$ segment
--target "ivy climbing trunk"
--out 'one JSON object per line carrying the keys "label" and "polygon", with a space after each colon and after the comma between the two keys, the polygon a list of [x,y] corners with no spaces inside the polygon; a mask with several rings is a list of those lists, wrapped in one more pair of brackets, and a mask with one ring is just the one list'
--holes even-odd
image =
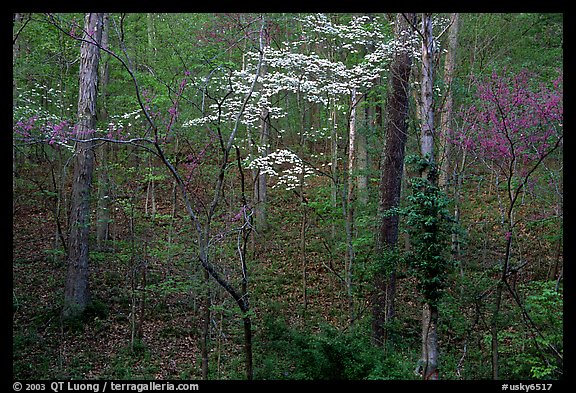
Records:
{"label": "ivy climbing trunk", "polygon": [[[390,68],[391,73],[389,90],[386,102],[386,121],[384,131],[384,146],[382,151],[380,167],[379,198],[379,206],[380,220],[377,241],[377,249],[381,264],[374,277],[374,286],[375,290],[372,306],[372,332],[373,340],[376,345],[383,345],[388,337],[388,328],[394,316],[394,302],[396,290],[396,267],[394,261],[389,258],[385,259],[384,254],[394,251],[397,246],[398,236],[398,215],[385,215],[384,212],[399,206],[404,163],[405,147],[408,131],[406,122],[408,113],[409,97],[409,80],[412,64],[412,60],[408,51],[398,51],[394,58]],[[397,14],[395,35],[402,43],[406,43],[409,37],[410,23],[415,24],[415,13],[405,15]]]}
{"label": "ivy climbing trunk", "polygon": [[78,121],[76,125],[76,136],[78,140],[75,147],[74,174],[72,186],[71,210],[69,218],[69,238],[67,262],[68,266],[64,296],[63,318],[77,317],[83,313],[90,300],[89,279],[89,238],[90,192],[94,162],[93,142],[87,140],[93,136],[96,123],[96,106],[99,54],[102,35],[103,13],[88,13],[85,17],[84,35],[80,50],[80,67],[78,113]]}
{"label": "ivy climbing trunk", "polygon": [[[432,183],[433,187],[437,181],[435,175],[431,173],[434,163],[434,117],[433,94],[433,80],[434,75],[433,64],[434,44],[432,32],[432,17],[430,13],[423,13],[422,18],[422,65],[421,116],[421,155],[428,163],[420,175],[426,183]],[[422,320],[422,379],[438,380],[438,341],[437,337],[438,307],[437,302],[429,299],[425,290]]]}

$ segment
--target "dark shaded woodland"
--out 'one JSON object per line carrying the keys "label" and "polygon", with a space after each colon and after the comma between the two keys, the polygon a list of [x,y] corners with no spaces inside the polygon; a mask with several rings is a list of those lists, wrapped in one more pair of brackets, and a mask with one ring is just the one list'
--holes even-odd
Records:
{"label": "dark shaded woodland", "polygon": [[13,379],[354,380],[561,380],[563,369],[563,15],[551,13],[383,14],[121,13],[13,13],[13,277]]}

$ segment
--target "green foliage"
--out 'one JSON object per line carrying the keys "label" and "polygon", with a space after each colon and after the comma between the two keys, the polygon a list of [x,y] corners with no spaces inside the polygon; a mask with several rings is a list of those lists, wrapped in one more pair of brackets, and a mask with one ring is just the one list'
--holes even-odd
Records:
{"label": "green foliage", "polygon": [[137,339],[132,345],[128,345],[120,349],[111,362],[108,371],[108,378],[113,379],[153,379],[158,368],[152,360],[152,353],[144,341]]}
{"label": "green foliage", "polygon": [[[462,55],[462,73],[467,74],[471,72],[477,75],[495,68],[507,67],[537,69],[544,73],[552,74],[557,68],[562,67],[563,55],[562,47],[563,43],[563,27],[562,14],[548,13],[519,13],[515,14],[499,13],[484,13],[480,14],[463,14],[462,28],[460,34],[459,44]],[[475,58],[484,60],[470,63],[463,61],[466,55],[474,52]]]}
{"label": "green foliage", "polygon": [[[311,208],[316,214],[324,219],[336,220],[341,219],[342,213],[340,207],[335,207],[330,199],[329,195],[329,191],[326,187],[321,188],[323,189],[318,190],[313,197],[313,200],[308,201],[307,206]],[[328,190],[327,192],[323,190]]]}
{"label": "green foliage", "polygon": [[[300,193],[269,187],[267,204],[270,232],[253,232],[247,253],[250,270],[251,319],[254,325],[255,375],[256,379],[412,379],[420,348],[419,301],[413,295],[416,284],[427,302],[439,302],[442,379],[490,379],[490,335],[483,341],[494,285],[500,273],[497,251],[501,196],[507,185],[481,170],[472,157],[452,157],[462,163],[460,208],[463,224],[459,234],[462,271],[452,275],[447,241],[451,230],[450,202],[431,179],[413,178],[397,209],[385,213],[401,216],[400,224],[410,236],[411,250],[395,249],[376,254],[378,160],[382,147],[382,123],[389,73],[383,70],[379,84],[360,92],[364,97],[357,105],[357,133],[366,137],[370,165],[364,170],[355,169],[352,175],[369,175],[368,204],[356,193],[352,243],[355,254],[352,281],[358,320],[347,330],[345,290],[332,271],[343,274],[347,246],[342,204],[346,165],[346,144],[350,109],[349,96],[332,97],[328,105],[307,102],[302,92],[285,91],[264,96],[259,84],[253,96],[287,111],[283,118],[271,118],[269,147],[295,150],[311,166],[335,176],[315,176],[304,191],[308,202],[302,207]],[[172,195],[173,179],[153,153],[125,144],[114,144],[103,163],[97,156],[96,165],[109,178],[111,251],[90,251],[92,289],[97,297],[80,317],[65,322],[65,335],[60,334],[60,304],[54,300],[62,290],[64,265],[65,253],[54,246],[54,224],[39,210],[58,203],[60,219],[66,226],[66,192],[72,172],[69,150],[59,145],[23,144],[15,141],[17,215],[13,226],[23,233],[14,238],[13,373],[18,379],[107,378],[153,378],[166,371],[165,360],[175,358],[182,378],[198,378],[200,364],[197,349],[201,335],[201,302],[207,291],[196,262],[197,239],[180,197]],[[216,14],[111,14],[110,49],[130,61],[142,95],[159,130],[165,156],[180,172],[196,159],[201,167],[182,173],[190,201],[202,222],[211,202],[221,152],[217,137],[230,135],[228,125],[182,126],[220,104],[230,88],[239,91],[235,82],[218,89],[213,81],[242,69],[250,70],[248,51],[258,45],[258,15]],[[562,153],[560,149],[546,160],[546,171],[524,187],[512,260],[530,260],[514,284],[539,333],[528,324],[511,297],[504,297],[501,315],[503,330],[499,333],[502,378],[562,378],[562,366],[554,350],[563,353],[562,289],[556,290],[556,281],[537,281],[553,263],[562,266]],[[562,14],[519,14],[467,14],[462,17],[455,79],[451,87],[456,104],[468,102],[471,86],[468,78],[506,67],[539,69],[543,79],[562,66]],[[14,58],[14,122],[36,116],[35,127],[76,118],[80,43],[47,23],[46,14],[33,14],[18,38],[19,55]],[[241,313],[211,279],[213,321],[210,339],[210,378],[244,378]],[[117,60],[104,54],[110,73],[105,97],[98,96],[98,112],[104,103],[108,116],[98,121],[99,131],[121,127],[133,137],[151,136],[151,130],[139,108],[132,79]],[[239,268],[236,239],[238,222],[228,221],[238,210],[240,194],[237,167],[233,159],[226,170],[223,193],[211,229],[214,260],[222,274],[233,283]],[[302,14],[265,15],[272,49],[287,39],[296,55],[311,54],[352,67],[359,64],[366,53],[354,52],[333,37],[326,46],[303,42]],[[375,348],[369,341],[369,304],[375,272],[387,274],[395,267],[398,271],[396,312],[386,348]],[[145,339],[129,343],[129,314],[135,299],[130,280],[146,258]],[[257,151],[259,128],[240,127],[236,141],[244,158]],[[307,309],[303,312],[300,234],[303,210],[306,214]],[[414,173],[435,172],[428,161],[416,155],[406,158]],[[155,215],[144,214],[148,183],[153,181],[158,210]],[[84,14],[54,14],[65,30],[76,20],[80,31]],[[392,33],[393,25],[378,17],[364,28]],[[178,115],[170,126],[171,139],[164,141],[170,117],[168,111],[179,97]],[[254,178],[245,170],[246,198],[252,203]],[[331,14],[331,23],[349,23],[353,15]],[[442,90],[442,50],[436,83]],[[407,152],[417,150],[415,138],[408,138]],[[187,70],[187,82],[180,97],[177,92]],[[182,356],[180,342],[195,350]],[[415,132],[417,120],[413,115],[407,120]],[[120,345],[88,346],[99,341]],[[95,208],[98,193],[93,191],[91,202]],[[455,372],[462,359],[462,375]],[[14,33],[24,24],[15,22]],[[334,157],[335,168],[326,164]]]}
{"label": "green foliage", "polygon": [[386,356],[379,355],[374,351],[374,355],[377,360],[374,364],[374,367],[366,378],[369,380],[409,380],[414,379],[414,365],[416,362],[416,356],[418,355],[408,353],[402,350],[399,349],[390,351]]}
{"label": "green foliage", "polygon": [[418,174],[428,170],[427,178],[415,177],[411,179],[411,193],[407,198],[408,204],[398,211],[405,217],[407,229],[412,247],[409,258],[409,264],[419,281],[419,286],[425,302],[437,303],[440,298],[446,283],[446,276],[451,263],[447,255],[449,236],[451,232],[451,225],[452,219],[448,210],[449,200],[436,183],[436,165],[425,159],[408,155],[406,160],[408,164],[413,164]]}
{"label": "green foliage", "polygon": [[160,182],[168,178],[168,174],[164,171],[162,171],[162,168],[153,168],[147,167],[149,168],[145,168],[145,170],[143,174],[142,175],[142,183],[155,182]]}
{"label": "green foliage", "polygon": [[[13,370],[13,374],[21,377],[19,378],[47,378],[51,375],[50,372],[51,354],[46,351],[38,351],[42,344],[42,339],[36,329],[30,329],[18,331],[13,334],[13,360],[12,364]],[[35,351],[40,353],[34,355]]]}
{"label": "green foliage", "polygon": [[83,331],[85,325],[90,324],[97,320],[107,319],[109,307],[105,302],[97,298],[93,298],[87,305],[83,312],[79,313],[72,313],[73,316],[63,319],[63,327],[69,331],[78,333]]}
{"label": "green foliage", "polygon": [[[519,293],[525,293],[524,308],[537,329],[536,330],[516,306],[509,318],[513,321],[507,329],[498,333],[502,373],[512,379],[557,379],[563,377],[562,361],[557,354],[563,355],[563,299],[562,288],[555,289],[556,281],[534,281],[523,285],[519,289]],[[491,338],[490,334],[486,334],[484,338],[486,346],[490,346]]]}
{"label": "green foliage", "polygon": [[372,274],[381,273],[387,275],[396,270],[400,266],[404,265],[407,262],[405,254],[400,252],[401,251],[397,248],[383,250],[382,252],[378,254],[373,265],[372,270]]}
{"label": "green foliage", "polygon": [[411,372],[412,361],[401,352],[393,352],[386,356],[380,348],[376,348],[369,342],[369,335],[366,331],[350,332],[342,332],[329,325],[321,326],[318,331],[304,331],[292,328],[281,318],[269,314],[264,321],[265,341],[262,345],[262,359],[257,362],[262,365],[257,371],[257,378],[268,379],[341,380],[386,379],[412,379]]}
{"label": "green foliage", "polygon": [[185,294],[190,292],[195,286],[193,282],[186,279],[169,278],[157,284],[149,284],[147,287],[148,290],[159,295],[163,297],[173,294]]}
{"label": "green foliage", "polygon": [[510,367],[513,365],[516,372],[538,379],[555,379],[562,376],[562,369],[561,364],[555,355],[553,348],[559,352],[563,353],[563,295],[561,286],[557,291],[555,281],[536,281],[524,284],[522,289],[527,293],[525,303],[526,311],[542,334],[535,333],[528,327],[511,334],[511,341],[524,349],[512,356]]}

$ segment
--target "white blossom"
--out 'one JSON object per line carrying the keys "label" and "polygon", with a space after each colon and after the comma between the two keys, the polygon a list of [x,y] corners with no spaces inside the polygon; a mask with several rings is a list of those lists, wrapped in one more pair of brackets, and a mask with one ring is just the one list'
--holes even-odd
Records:
{"label": "white blossom", "polygon": [[311,167],[303,162],[301,158],[291,151],[284,149],[279,149],[265,156],[256,158],[247,164],[247,168],[252,169],[258,169],[261,174],[265,174],[276,179],[276,183],[272,185],[272,189],[282,186],[287,190],[293,189],[299,186],[301,181],[301,176],[305,179],[315,174],[315,170]]}

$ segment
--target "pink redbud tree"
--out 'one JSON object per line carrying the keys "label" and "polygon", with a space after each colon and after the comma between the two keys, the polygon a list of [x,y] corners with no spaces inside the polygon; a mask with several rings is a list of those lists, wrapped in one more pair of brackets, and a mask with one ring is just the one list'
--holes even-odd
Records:
{"label": "pink redbud tree", "polygon": [[[540,174],[539,168],[544,167],[546,158],[561,151],[563,136],[563,100],[562,73],[550,83],[539,82],[535,75],[525,69],[515,74],[499,74],[495,72],[484,80],[477,80],[474,104],[461,111],[463,127],[455,133],[453,142],[459,146],[469,155],[473,156],[483,162],[490,171],[505,182],[504,195],[501,199],[502,221],[503,229],[502,238],[506,246],[496,293],[494,312],[491,326],[493,366],[493,371],[497,376],[498,358],[498,335],[501,325],[499,317],[503,290],[508,290],[519,307],[525,320],[532,330],[546,344],[546,351],[561,363],[562,355],[554,345],[544,338],[541,331],[529,314],[517,292],[507,281],[510,274],[523,266],[511,266],[512,245],[518,221],[514,218],[515,208],[518,204],[520,195],[533,179]],[[496,192],[500,194],[502,189],[498,188]]]}
{"label": "pink redbud tree", "polygon": [[505,239],[510,240],[515,225],[513,213],[520,194],[546,158],[561,147],[563,138],[563,102],[562,73],[550,83],[538,82],[535,75],[525,69],[513,75],[500,75],[495,72],[487,79],[475,81],[477,88],[474,103],[461,111],[463,125],[460,130],[455,130],[452,142],[471,155],[483,162],[487,168],[506,183],[505,192],[507,201],[504,205]]}

